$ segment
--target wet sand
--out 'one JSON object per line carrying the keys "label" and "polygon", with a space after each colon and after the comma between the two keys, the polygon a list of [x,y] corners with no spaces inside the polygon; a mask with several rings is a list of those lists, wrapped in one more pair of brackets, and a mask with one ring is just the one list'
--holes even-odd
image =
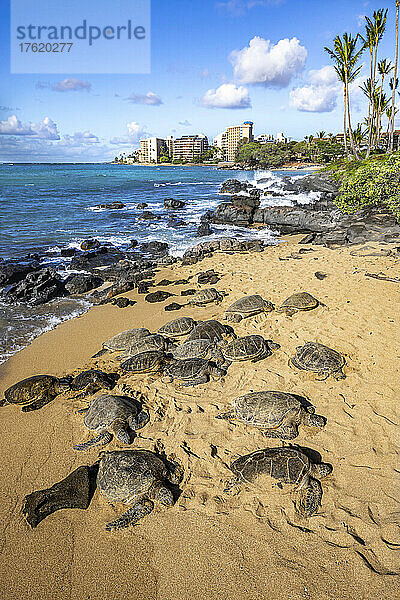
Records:
{"label": "wet sand", "polygon": [[[214,287],[229,292],[221,304],[164,312],[164,306],[172,301],[186,303],[179,290],[197,285],[160,287],[179,295],[157,304],[148,304],[135,291],[123,295],[138,301],[134,307],[99,306],[43,335],[0,367],[1,392],[20,379],[40,373],[63,375],[96,366],[112,372],[119,364],[112,355],[91,359],[104,340],[124,329],[142,325],[154,331],[173,318],[189,314],[196,319],[221,318],[226,307],[243,295],[257,292],[277,305],[295,291],[310,291],[324,306],[289,317],[273,311],[234,324],[237,335],[259,333],[281,345],[270,357],[257,363],[233,363],[224,379],[185,389],[152,375],[123,376],[116,389],[139,390],[144,396],[152,418],[131,447],[153,449],[156,443],[183,465],[185,473],[178,502],[169,510],[158,507],[134,528],[107,534],[104,525],[124,511],[123,505],[112,506],[96,492],[88,510],[59,510],[31,531],[20,513],[25,494],[51,485],[80,465],[96,462],[98,448],[81,454],[72,449],[73,444],[92,438],[76,411],[87,404],[67,392],[37,412],[23,413],[17,406],[2,407],[1,486],[0,518],[1,528],[0,583],[4,600],[67,598],[73,600],[132,598],[166,600],[219,600],[376,599],[397,597],[400,584],[400,519],[399,284],[364,277],[367,271],[399,277],[398,260],[391,256],[351,256],[359,247],[333,250],[315,246],[295,259],[289,256],[308,246],[296,244],[300,237],[291,237],[287,242],[259,253],[234,255],[218,254],[190,267],[173,266],[157,273],[157,279],[178,280],[212,267],[223,276]],[[295,443],[320,453],[322,460],[333,464],[333,473],[323,480],[323,502],[316,516],[303,520],[295,513],[292,492],[273,487],[244,486],[238,495],[223,492],[231,473],[227,467],[236,456],[269,446],[281,446],[281,441],[263,437],[256,428],[214,418],[239,394],[265,389],[291,392],[306,396],[328,423],[321,432],[302,427]],[[346,355],[345,380],[317,381],[313,374],[296,370],[287,363],[297,347],[308,341],[319,341]],[[328,274],[322,281],[315,277],[316,270]],[[108,449],[122,448],[120,442],[113,440]]]}

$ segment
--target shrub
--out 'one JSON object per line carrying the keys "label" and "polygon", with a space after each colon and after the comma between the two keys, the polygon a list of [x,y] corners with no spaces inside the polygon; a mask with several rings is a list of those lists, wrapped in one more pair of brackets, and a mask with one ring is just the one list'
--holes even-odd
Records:
{"label": "shrub", "polygon": [[334,166],[330,169],[341,182],[339,194],[335,201],[338,207],[345,213],[352,213],[369,205],[382,205],[395,215],[396,219],[400,222],[400,153],[395,153],[390,155],[375,157],[359,162],[354,161]]}

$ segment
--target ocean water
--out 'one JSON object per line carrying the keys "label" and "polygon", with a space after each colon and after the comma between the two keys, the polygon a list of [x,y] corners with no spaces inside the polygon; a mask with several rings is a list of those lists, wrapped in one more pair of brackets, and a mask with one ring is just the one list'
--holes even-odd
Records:
{"label": "ocean water", "polygon": [[[201,215],[217,206],[224,198],[218,191],[222,182],[229,178],[249,181],[265,191],[261,206],[290,204],[294,201],[308,203],[316,199],[311,195],[268,195],[269,191],[280,192],[282,175],[300,177],[297,172],[242,171],[218,170],[213,167],[148,167],[101,164],[1,164],[0,169],[0,211],[2,224],[0,234],[0,257],[18,259],[33,251],[46,255],[46,263],[60,270],[62,274],[68,273],[69,259],[60,258],[60,248],[78,247],[83,239],[93,237],[104,243],[111,243],[125,250],[133,238],[141,242],[157,240],[169,243],[171,255],[181,256],[186,249],[202,241],[232,235],[245,239],[257,237],[268,243],[277,243],[277,234],[268,229],[252,230],[230,226],[213,226],[214,235],[204,238],[195,238]],[[11,306],[0,301],[0,362],[4,361],[42,332],[52,328],[62,321],[86,311],[91,304],[83,300],[59,299],[46,305],[33,308],[21,305]],[[155,223],[149,223],[138,218],[142,211],[136,207],[141,201],[148,204],[147,210],[159,215],[161,219]],[[167,211],[163,205],[164,199],[171,197],[184,201],[187,205],[179,211]],[[125,208],[117,210],[98,209],[95,205],[119,200],[125,204]],[[172,216],[184,221],[183,225],[177,225],[171,220]]]}

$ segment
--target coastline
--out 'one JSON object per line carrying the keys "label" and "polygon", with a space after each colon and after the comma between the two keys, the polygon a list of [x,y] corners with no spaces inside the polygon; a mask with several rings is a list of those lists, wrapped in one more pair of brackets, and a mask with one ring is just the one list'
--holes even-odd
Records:
{"label": "coastline", "polygon": [[[112,370],[117,363],[105,356],[96,361],[89,359],[107,338],[129,327],[143,326],[155,331],[170,319],[186,315],[199,319],[220,318],[226,306],[243,295],[256,292],[278,304],[295,291],[308,291],[326,305],[290,318],[282,314],[268,312],[234,326],[239,335],[259,333],[281,344],[281,350],[259,363],[233,364],[224,381],[183,389],[150,376],[130,377],[129,384],[147,397],[152,420],[132,446],[153,449],[155,441],[161,440],[168,454],[174,454],[186,469],[182,495],[171,510],[157,509],[136,527],[113,535],[104,532],[104,522],[121,511],[121,505],[113,508],[96,493],[87,511],[59,511],[31,531],[19,515],[23,497],[35,489],[47,487],[81,464],[91,464],[97,457],[96,448],[82,455],[73,451],[72,444],[89,437],[76,410],[85,405],[65,394],[35,413],[22,413],[15,405],[3,408],[3,438],[1,468],[6,487],[0,512],[4,535],[2,577],[5,586],[4,597],[10,600],[29,594],[31,599],[65,597],[83,600],[95,597],[116,598],[124,594],[154,600],[227,598],[234,600],[279,599],[396,598],[400,568],[394,549],[400,542],[395,524],[398,505],[392,495],[396,485],[398,452],[394,436],[399,417],[396,383],[399,373],[394,346],[400,318],[396,284],[367,278],[363,273],[384,271],[389,276],[396,273],[395,258],[351,255],[360,247],[334,249],[296,244],[304,236],[292,236],[258,254],[216,254],[192,266],[176,264],[159,270],[156,279],[178,279],[212,268],[223,275],[215,288],[229,292],[220,306],[188,307],[172,313],[163,310],[168,301],[186,302],[180,295],[161,303],[149,304],[135,290],[122,294],[138,303],[123,310],[109,304],[90,308],[84,315],[63,323],[38,338],[0,366],[1,392],[22,378],[41,373],[62,375],[91,366]],[[334,467],[333,475],[322,483],[324,494],[319,514],[305,522],[295,516],[290,495],[278,489],[265,492],[247,488],[237,497],[227,498],[222,491],[232,457],[264,446],[280,446],[280,440],[268,440],[252,428],[215,419],[218,409],[226,408],[232,398],[251,389],[278,389],[305,394],[328,422],[324,430],[311,436],[302,430],[295,442],[315,449]],[[318,341],[346,354],[346,380],[318,382],[313,376],[290,368],[287,362],[297,346],[309,340]],[[189,285],[161,288],[177,294]],[[290,256],[301,248],[309,250],[296,259]],[[313,276],[316,270],[328,274],[322,281]],[[217,447],[217,455],[209,453],[212,446]],[[109,449],[121,447],[113,441]]]}
{"label": "coastline", "polygon": [[211,164],[197,163],[184,164],[162,163],[141,163],[137,162],[133,163],[123,163],[111,162],[110,164],[116,166],[123,166],[158,167],[214,167],[220,170],[230,170],[247,172],[248,171],[269,171],[273,172],[286,171],[298,171],[300,175],[304,172],[312,171],[316,171],[324,168],[324,165],[316,164],[304,165],[300,167],[290,164],[285,164],[277,168],[270,168],[266,167],[258,168],[246,168],[236,164],[228,165],[224,162],[224,166],[220,166],[220,163]]}

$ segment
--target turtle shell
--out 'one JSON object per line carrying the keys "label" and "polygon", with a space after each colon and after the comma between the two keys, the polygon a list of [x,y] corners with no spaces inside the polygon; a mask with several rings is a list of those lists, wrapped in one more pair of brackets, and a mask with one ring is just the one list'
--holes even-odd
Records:
{"label": "turtle shell", "polygon": [[265,300],[259,295],[250,295],[239,299],[226,309],[226,313],[234,313],[239,314],[243,316],[251,316],[263,311],[269,311],[273,310],[273,305],[270,301]]}
{"label": "turtle shell", "polygon": [[146,337],[134,340],[128,350],[130,356],[141,353],[154,350],[166,350],[169,345],[169,341],[160,334],[151,334]]}
{"label": "turtle shell", "polygon": [[84,423],[87,428],[91,430],[99,430],[107,428],[117,419],[126,420],[128,417],[137,415],[139,411],[139,406],[136,401],[126,396],[120,396],[108,394],[101,394],[92,401],[88,410],[84,418]]}
{"label": "turtle shell", "polygon": [[188,338],[188,341],[199,339],[205,339],[213,341],[222,341],[227,334],[232,337],[236,337],[233,328],[227,325],[225,325],[215,320],[206,320],[208,321],[201,322],[197,325]]}
{"label": "turtle shell", "polygon": [[196,326],[196,322],[190,317],[182,317],[171,321],[162,326],[159,330],[159,333],[174,337],[177,336],[181,336],[189,334]]}
{"label": "turtle shell", "polygon": [[97,478],[97,486],[101,494],[107,499],[112,502],[120,502],[132,504],[148,493],[150,489],[155,483],[164,481],[168,474],[167,468],[161,459],[155,453],[145,450],[124,450],[120,451],[105,452],[101,456]]}
{"label": "turtle shell", "polygon": [[242,480],[249,483],[256,483],[261,476],[267,475],[278,480],[283,483],[296,485],[300,483],[305,475],[310,472],[310,463],[308,457],[297,448],[289,447],[280,447],[276,448],[266,448],[238,458],[230,466],[231,470]]}
{"label": "turtle shell", "polygon": [[199,377],[208,372],[209,368],[209,361],[202,359],[198,358],[189,359],[179,360],[175,361],[169,365],[166,369],[166,374],[169,375],[175,379],[188,380],[195,379]]}
{"label": "turtle shell", "polygon": [[27,378],[18,382],[9,388],[4,392],[4,396],[7,402],[11,404],[26,405],[32,403],[39,397],[49,396],[49,397],[55,397],[59,392],[57,391],[59,379],[53,376],[47,375],[39,375]]}
{"label": "turtle shell", "polygon": [[163,360],[165,356],[164,352],[155,350],[140,353],[133,356],[124,361],[121,365],[121,369],[134,373],[145,373],[155,371],[159,369]]}
{"label": "turtle shell", "polygon": [[81,390],[92,384],[96,384],[100,387],[108,389],[112,389],[115,385],[117,376],[114,374],[109,374],[104,372],[100,370],[93,369],[89,369],[78,374],[73,380],[71,384],[71,389],[74,391]]}
{"label": "turtle shell", "polygon": [[342,368],[345,363],[344,357],[338,352],[322,344],[315,342],[308,342],[304,345],[297,348],[296,354],[291,360],[292,364],[296,367],[300,369],[311,371],[319,373],[324,372],[334,373]]}
{"label": "turtle shell", "polygon": [[187,341],[172,351],[172,353],[175,359],[204,358],[213,346],[213,342],[211,340],[201,339],[196,339]]}
{"label": "turtle shell", "polygon": [[288,308],[290,309],[305,310],[309,310],[313,309],[317,307],[319,303],[317,299],[307,292],[300,292],[292,295],[283,302],[280,309],[284,309]]}
{"label": "turtle shell", "polygon": [[150,330],[143,328],[133,328],[135,329],[126,330],[119,333],[107,340],[103,344],[103,348],[113,351],[121,351],[128,350],[131,345],[136,341],[150,335]]}
{"label": "turtle shell", "polygon": [[193,295],[189,300],[189,304],[204,304],[213,302],[221,299],[221,294],[214,288],[205,288],[207,289],[200,290]]}
{"label": "turtle shell", "polygon": [[277,391],[262,391],[247,394],[234,399],[232,405],[236,416],[246,424],[261,428],[270,429],[274,429],[280,426],[286,419],[295,417],[302,409],[301,404],[293,395]]}
{"label": "turtle shell", "polygon": [[[259,335],[250,335],[248,336],[240,337],[231,342],[223,349],[223,353],[226,359],[235,361],[248,360],[255,358],[264,351],[266,343],[263,337]],[[268,350],[267,355],[271,355],[273,353]]]}

